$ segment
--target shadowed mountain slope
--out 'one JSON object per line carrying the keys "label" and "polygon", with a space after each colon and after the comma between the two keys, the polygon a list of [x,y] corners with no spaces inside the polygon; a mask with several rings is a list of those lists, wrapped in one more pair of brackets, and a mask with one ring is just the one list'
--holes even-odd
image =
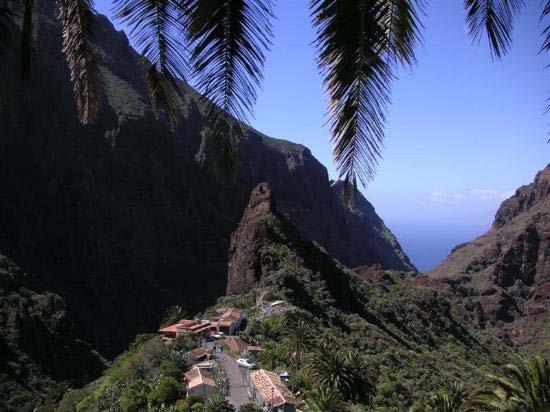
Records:
{"label": "shadowed mountain slope", "polygon": [[[210,172],[208,150],[201,140],[203,120],[195,92],[187,86],[183,107],[184,118],[172,130],[164,119],[154,118],[143,84],[145,74],[124,34],[116,31],[106,17],[98,16],[94,27],[95,50],[100,71],[101,86],[98,119],[90,126],[78,124],[67,65],[61,52],[61,36],[54,0],[36,0],[31,80],[27,83],[19,81],[18,36],[0,64],[0,188],[0,250],[15,261],[35,279],[40,288],[61,295],[75,319],[78,335],[93,344],[110,357],[121,351],[139,330],[156,330],[165,308],[178,303],[193,313],[210,304],[226,290],[227,253],[230,235],[237,225],[252,188],[265,180],[278,194],[279,206],[309,239],[317,241],[348,266],[377,263],[387,268],[414,269],[400,247],[379,230],[380,221],[371,210],[352,219],[331,187],[326,170],[304,146],[267,137],[249,127],[238,147],[236,175],[224,180]],[[0,0],[0,4],[19,5],[19,2]]]}
{"label": "shadowed mountain slope", "polygon": [[7,411],[33,410],[37,406],[62,395],[66,388],[62,382],[71,385],[80,386],[99,375],[106,366],[106,362],[86,343],[76,339],[73,333],[74,325],[66,310],[66,305],[61,297],[49,292],[38,291],[31,289],[32,280],[4,256],[0,256],[0,410]]}

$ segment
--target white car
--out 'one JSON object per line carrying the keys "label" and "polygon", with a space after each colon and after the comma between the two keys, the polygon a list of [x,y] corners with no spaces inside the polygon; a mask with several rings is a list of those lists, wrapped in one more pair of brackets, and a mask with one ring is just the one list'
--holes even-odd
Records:
{"label": "white car", "polygon": [[225,337],[224,333],[222,332],[218,332],[220,333],[217,333],[213,335],[215,337],[213,338],[220,339],[221,339]]}
{"label": "white car", "polygon": [[256,369],[257,367],[256,363],[244,358],[241,358],[236,360],[237,365],[248,369]]}
{"label": "white car", "polygon": [[289,379],[289,375],[288,372],[284,371],[278,371],[277,373],[282,380],[287,380]]}

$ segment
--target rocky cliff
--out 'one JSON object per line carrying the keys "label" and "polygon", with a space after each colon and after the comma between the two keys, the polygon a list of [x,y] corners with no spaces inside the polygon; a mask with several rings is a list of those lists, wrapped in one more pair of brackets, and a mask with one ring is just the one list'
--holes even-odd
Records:
{"label": "rocky cliff", "polygon": [[[301,309],[294,312],[314,328],[316,337],[329,336],[337,337],[332,344],[335,351],[343,350],[343,344],[355,348],[368,357],[369,365],[376,371],[379,381],[377,398],[373,410],[404,411],[410,409],[413,399],[423,398],[423,393],[448,382],[457,381],[479,384],[481,371],[489,371],[506,360],[512,351],[490,333],[481,329],[458,312],[452,302],[433,290],[425,287],[411,287],[411,282],[417,277],[407,273],[384,270],[373,265],[351,271],[332,258],[319,245],[304,238],[288,218],[278,209],[277,193],[264,183],[255,188],[237,230],[232,234],[229,258],[228,292],[237,294],[228,298],[243,305],[265,292],[275,299],[282,299]],[[244,336],[255,337],[264,347],[279,343],[284,339],[266,325],[278,324],[272,317],[261,326],[261,315],[254,319],[253,315]],[[289,320],[280,330],[291,328]],[[248,313],[258,313],[256,307]]]}
{"label": "rocky cliff", "polygon": [[322,281],[331,295],[340,306],[351,307],[352,294],[349,281],[343,273],[344,267],[337,262],[320,247],[304,238],[288,217],[279,211],[272,191],[267,183],[261,183],[251,193],[250,200],[238,227],[231,236],[229,254],[227,294],[242,294],[257,288],[281,286],[289,282],[289,276],[295,276]]}
{"label": "rocky cliff", "polygon": [[471,242],[457,246],[443,263],[414,281],[421,284],[429,284],[458,299],[467,314],[473,318],[482,326],[494,329],[498,336],[519,347],[526,347],[550,354],[550,165],[536,175],[533,183],[519,188],[512,197],[503,202],[496,214],[494,223],[488,232]]}
{"label": "rocky cliff", "polygon": [[[116,31],[105,17],[98,15],[94,29],[95,49],[101,80],[101,103],[97,122],[84,128],[77,120],[68,70],[61,51],[61,31],[56,17],[54,0],[37,0],[35,4],[32,76],[29,82],[19,82],[17,36],[14,44],[2,58],[0,73],[3,106],[0,115],[0,250],[14,260],[35,279],[37,285],[62,297],[76,322],[76,333],[110,357],[122,350],[138,331],[156,330],[164,309],[177,303],[192,312],[203,308],[225,292],[230,234],[236,227],[253,189],[259,182],[268,182],[277,195],[278,205],[310,240],[315,240],[348,266],[377,263],[389,268],[413,269],[396,242],[380,231],[380,222],[372,208],[351,216],[330,184],[326,170],[305,147],[287,141],[270,138],[248,128],[238,149],[236,174],[227,182],[211,174],[208,165],[196,162],[206,153],[201,143],[202,115],[196,102],[197,94],[188,86],[184,104],[184,118],[174,130],[166,122],[153,116],[143,84],[144,73],[124,34]],[[0,0],[15,7],[19,2]]]}

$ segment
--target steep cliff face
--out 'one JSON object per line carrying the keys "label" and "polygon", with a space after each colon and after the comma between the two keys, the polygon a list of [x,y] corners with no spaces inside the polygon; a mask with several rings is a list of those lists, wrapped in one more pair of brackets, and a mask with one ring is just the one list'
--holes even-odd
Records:
{"label": "steep cliff face", "polygon": [[101,103],[98,118],[93,125],[81,126],[77,120],[68,70],[61,51],[61,31],[56,17],[54,0],[36,0],[34,25],[35,33],[31,80],[27,83],[18,81],[18,45],[14,44],[4,57],[0,72],[4,105],[0,114],[0,249],[32,275],[41,288],[60,295],[75,318],[78,333],[108,356],[120,352],[138,331],[156,329],[163,312],[169,305],[180,304],[192,312],[209,305],[226,290],[227,253],[230,235],[237,225],[252,189],[260,182],[267,182],[278,195],[279,206],[309,239],[315,240],[346,265],[355,266],[377,262],[389,268],[402,269],[411,265],[398,246],[374,228],[365,242],[361,228],[369,229],[376,216],[372,209],[352,219],[329,183],[326,169],[301,145],[268,137],[249,128],[238,148],[236,174],[228,182],[218,179],[196,160],[206,153],[201,145],[202,116],[196,101],[197,93],[187,86],[182,119],[173,130],[165,120],[154,118],[143,84],[144,72],[137,63],[137,57],[123,33],[117,32],[105,17],[98,15],[94,29],[95,49],[101,77]]}
{"label": "steep cliff face", "polygon": [[533,183],[519,188],[511,198],[503,202],[496,215],[493,225],[487,233],[471,242],[457,246],[443,263],[415,281],[424,284],[430,284],[457,298],[463,305],[467,313],[483,326],[495,328],[497,334],[515,345],[528,347],[545,352],[550,351],[550,221],[550,165],[537,174]]}
{"label": "steep cliff face", "polygon": [[350,307],[352,294],[349,281],[343,273],[344,267],[337,262],[317,245],[307,240],[285,215],[279,211],[271,189],[267,183],[261,183],[252,191],[249,204],[246,208],[238,228],[232,233],[229,251],[227,294],[240,294],[248,292],[255,288],[262,287],[282,286],[289,281],[289,276],[297,276],[324,282],[331,295],[340,306]]}
{"label": "steep cliff face", "polygon": [[[341,236],[331,249],[331,253],[344,263],[350,267],[354,267],[366,265],[377,265],[383,268],[391,268],[396,270],[416,272],[416,269],[402,249],[395,236],[385,225],[383,221],[377,214],[372,204],[358,191],[355,196],[354,201],[348,206],[344,205],[343,196],[344,185],[342,181],[334,183],[331,187],[333,193],[337,198],[344,210],[344,220],[341,225]],[[358,255],[363,256],[360,261],[352,257]]]}
{"label": "steep cliff face", "polygon": [[106,366],[104,360],[94,352],[88,344],[75,338],[71,319],[67,315],[65,303],[61,297],[49,292],[38,292],[28,288],[29,279],[18,267],[4,256],[0,256],[0,410],[19,411],[32,410],[36,407],[54,400],[64,392],[64,385],[57,385],[53,380],[66,382],[73,385],[82,385],[97,377]]}

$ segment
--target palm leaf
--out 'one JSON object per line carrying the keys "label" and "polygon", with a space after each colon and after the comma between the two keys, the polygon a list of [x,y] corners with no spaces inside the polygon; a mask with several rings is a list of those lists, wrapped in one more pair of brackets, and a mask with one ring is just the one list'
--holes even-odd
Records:
{"label": "palm leaf", "polygon": [[227,182],[231,181],[235,167],[236,140],[235,136],[239,136],[243,133],[239,124],[225,112],[213,105],[208,110],[207,117],[207,121],[199,156],[200,163],[204,164],[208,161],[212,161],[212,164],[216,170],[218,176]]}
{"label": "palm leaf", "polygon": [[[542,33],[544,38],[543,44],[539,52],[539,53],[546,52],[550,51],[550,25],[547,24]],[[545,19],[547,19],[550,15],[550,0],[548,0],[545,4],[543,8],[543,10],[541,14],[541,22]]]}
{"label": "palm leaf", "polygon": [[183,37],[184,28],[179,2],[175,0],[115,0],[115,16],[130,27],[130,36],[135,40],[135,44],[142,55],[142,62],[147,68],[146,84],[148,92],[152,101],[153,109],[157,117],[162,110],[167,113],[174,125],[180,116],[181,87],[180,82],[185,79],[187,71],[186,49]]}
{"label": "palm leaf", "polygon": [[21,63],[20,70],[21,78],[25,80],[30,79],[32,47],[33,39],[33,16],[34,0],[23,0],[23,20],[22,29],[21,52]]}
{"label": "palm leaf", "polygon": [[514,363],[504,365],[504,376],[487,375],[486,388],[472,395],[468,401],[469,407],[479,407],[483,410],[494,411],[543,411],[550,410],[550,366],[548,361],[536,356],[525,360],[520,358]]}
{"label": "palm leaf", "polygon": [[352,188],[357,185],[357,179],[364,185],[373,177],[381,153],[386,117],[386,109],[390,99],[390,88],[396,61],[408,65],[415,63],[414,48],[420,37],[419,13],[422,9],[422,2],[410,0],[311,0],[311,8],[314,25],[317,31],[318,66],[324,78],[324,83],[329,103],[328,113],[333,145],[333,156],[339,175]]}
{"label": "palm leaf", "polygon": [[[261,85],[266,52],[271,44],[272,32],[271,20],[273,16],[271,0],[189,0],[186,4],[189,37],[192,47],[191,60],[198,88],[205,96],[206,113],[209,123],[214,126],[209,129],[215,131],[214,140],[221,140],[221,149],[232,150],[242,131],[241,125],[251,113],[257,97],[256,88]],[[222,131],[216,131],[215,125],[220,124],[224,126]]]}
{"label": "palm leaf", "polygon": [[97,66],[94,58],[90,41],[94,15],[91,0],[57,0],[63,35],[63,51],[67,60],[79,117],[81,123],[86,124],[94,120],[97,113],[98,99]]}
{"label": "palm leaf", "polygon": [[[540,49],[539,54],[541,53],[550,51],[550,25],[547,21],[547,24],[542,33],[543,39],[543,44]],[[545,4],[542,11],[540,21],[542,23],[546,20],[550,18],[550,0],[548,0]],[[550,112],[550,98],[546,98],[546,104],[544,112],[546,113]],[[545,67],[548,68],[549,64]]]}
{"label": "palm leaf", "polygon": [[525,3],[524,0],[464,0],[464,5],[467,12],[466,21],[469,34],[473,41],[479,41],[485,33],[488,39],[493,58],[499,58],[508,52],[512,39],[511,34],[513,26],[513,18]]}

